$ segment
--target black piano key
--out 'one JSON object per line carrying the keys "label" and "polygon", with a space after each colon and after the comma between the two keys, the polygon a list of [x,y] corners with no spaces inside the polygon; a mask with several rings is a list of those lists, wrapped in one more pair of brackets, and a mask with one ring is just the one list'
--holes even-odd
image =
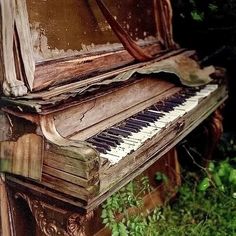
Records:
{"label": "black piano key", "polygon": [[161,117],[158,113],[154,114],[156,113],[151,113],[147,111],[143,112],[143,116],[144,115],[148,117],[151,118],[155,121],[159,119]]}
{"label": "black piano key", "polygon": [[95,146],[95,149],[99,152],[105,154],[107,153],[105,149],[101,147]]}
{"label": "black piano key", "polygon": [[122,127],[133,133],[136,133],[140,130],[137,130],[137,128],[131,126],[127,123],[123,123],[121,127]]}
{"label": "black piano key", "polygon": [[133,119],[126,120],[126,123],[130,125],[133,125],[140,129],[144,128],[142,127],[147,127],[146,123],[144,124],[139,121],[132,118]]}
{"label": "black piano key", "polygon": [[130,132],[129,132],[115,128],[111,128],[107,130],[108,133],[115,134],[125,137],[128,137],[130,134]]}
{"label": "black piano key", "polygon": [[118,145],[113,141],[107,140],[107,139],[96,136],[94,137],[93,138],[93,139],[99,142],[103,142],[112,147],[116,147]]}
{"label": "black piano key", "polygon": [[187,100],[185,98],[179,97],[172,97],[174,98],[170,98],[169,101],[174,103],[181,104],[185,102]]}
{"label": "black piano key", "polygon": [[158,115],[154,116],[156,115],[152,113],[150,113],[147,111],[143,111],[141,114],[148,117],[156,119],[157,117],[158,119]]}
{"label": "black piano key", "polygon": [[125,127],[132,128],[134,130],[134,134],[135,133],[139,132],[141,128],[136,125],[131,124],[126,122]]}
{"label": "black piano key", "polygon": [[118,134],[116,134],[108,133],[107,130],[102,132],[104,133],[102,134],[105,134],[107,136],[117,140],[119,143],[123,143],[124,142],[122,138],[124,136],[122,136]]}
{"label": "black piano key", "polygon": [[130,119],[129,120],[129,121],[134,123],[135,124],[140,125],[140,127],[148,127],[150,125],[149,122],[144,121],[133,117]]}
{"label": "black piano key", "polygon": [[146,110],[145,113],[146,113],[153,116],[154,117],[160,118],[164,116],[166,114],[164,114],[160,112],[156,113],[158,112],[149,111],[151,110]]}
{"label": "black piano key", "polygon": [[87,141],[90,143],[98,147],[103,148],[106,150],[110,150],[109,151],[111,150],[110,146],[105,143],[101,142],[99,142],[95,140],[92,138],[91,138]]}
{"label": "black piano key", "polygon": [[161,104],[156,104],[154,105],[153,105],[152,109],[158,111],[169,112],[173,110],[174,110],[174,108],[169,106],[167,106],[163,104],[159,105]]}
{"label": "black piano key", "polygon": [[175,107],[179,105],[179,104],[171,102],[172,101],[165,101],[165,107],[169,109],[171,111],[172,109],[172,112],[175,108]]}
{"label": "black piano key", "polygon": [[105,138],[105,139],[115,142],[118,146],[120,143],[121,141],[122,143],[122,139],[115,138],[107,135],[108,134],[103,133],[99,133],[101,134],[97,135],[97,137]]}
{"label": "black piano key", "polygon": [[134,117],[134,118],[144,121],[151,122],[155,122],[155,119],[149,117],[142,114],[138,114],[132,117]]}
{"label": "black piano key", "polygon": [[129,133],[129,136],[132,135],[132,130],[126,127],[119,126],[115,128],[119,129],[121,131],[125,131],[125,132]]}

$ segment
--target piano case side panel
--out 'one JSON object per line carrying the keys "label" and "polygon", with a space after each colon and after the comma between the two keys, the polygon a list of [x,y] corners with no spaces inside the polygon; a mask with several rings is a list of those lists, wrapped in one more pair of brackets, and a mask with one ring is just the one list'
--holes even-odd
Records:
{"label": "piano case side panel", "polygon": [[0,121],[1,125],[0,132],[1,130],[0,141],[0,171],[24,176],[32,179],[39,180],[41,179],[42,172],[42,168],[44,152],[44,142],[43,138],[35,133],[35,126],[21,119],[16,118],[12,116],[7,115],[4,113],[0,112]]}

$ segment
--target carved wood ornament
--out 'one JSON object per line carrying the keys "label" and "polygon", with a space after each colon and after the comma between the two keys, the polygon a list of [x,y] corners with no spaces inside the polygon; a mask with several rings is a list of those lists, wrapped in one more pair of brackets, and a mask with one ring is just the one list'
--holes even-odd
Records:
{"label": "carved wood ornament", "polygon": [[67,228],[67,230],[70,236],[86,236],[85,229],[85,223],[93,217],[94,215],[93,211],[90,212],[83,216],[79,215],[81,214],[76,214],[76,213],[71,215],[68,219]]}
{"label": "carved wood ornament", "polygon": [[47,236],[71,236],[63,229],[62,229],[60,225],[54,220],[48,219],[43,205],[44,205],[41,201],[35,200],[30,199],[28,196],[23,193],[19,193],[19,192],[15,194],[15,198],[21,198],[26,201],[33,215],[38,226],[43,233]]}
{"label": "carved wood ornament", "polygon": [[[56,220],[50,219],[47,215],[46,209],[46,205],[44,202],[37,200],[31,199],[30,197],[23,193],[18,192],[14,195],[16,199],[20,198],[26,201],[29,207],[29,208],[33,215],[37,224],[41,231],[46,236],[86,236],[85,229],[85,223],[93,217],[93,211],[90,212],[84,215],[79,214],[75,213],[69,216],[66,224],[66,229],[63,229],[62,225],[58,222]],[[69,213],[65,214],[69,215]]]}

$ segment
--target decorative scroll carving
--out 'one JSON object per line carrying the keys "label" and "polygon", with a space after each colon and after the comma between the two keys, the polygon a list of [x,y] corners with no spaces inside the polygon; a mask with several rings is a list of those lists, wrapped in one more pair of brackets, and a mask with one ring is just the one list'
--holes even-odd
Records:
{"label": "decorative scroll carving", "polygon": [[94,215],[93,210],[85,215],[75,214],[71,215],[68,220],[67,227],[68,234],[71,236],[86,236],[85,231],[85,223],[93,217]]}
{"label": "decorative scroll carving", "polygon": [[47,236],[70,236],[65,230],[61,228],[61,227],[56,221],[51,219],[47,219],[47,216],[44,207],[44,203],[40,202],[42,201],[34,200],[30,199],[28,196],[23,193],[19,193],[19,192],[15,194],[16,199],[17,198],[21,198],[25,200],[27,202],[30,209],[35,219],[38,226],[43,233]]}
{"label": "decorative scroll carving", "polygon": [[87,161],[97,159],[99,160],[99,153],[90,145],[88,143],[77,140],[67,139],[61,136],[57,130],[55,124],[54,119],[52,115],[48,115],[46,116],[41,116],[40,119],[40,124],[44,137],[46,137],[49,141],[63,149],[64,148],[69,150],[67,151],[71,151],[76,153],[79,155],[75,158],[81,158]]}
{"label": "decorative scroll carving", "polygon": [[85,229],[85,223],[93,217],[94,215],[93,211],[90,212],[84,215],[76,213],[75,213],[68,217],[67,223],[66,230],[63,229],[59,223],[52,219],[48,219],[47,216],[46,212],[45,207],[46,204],[38,200],[30,199],[26,194],[18,192],[15,194],[15,198],[20,198],[24,199],[27,203],[35,219],[38,226],[43,233],[47,236],[86,236]]}

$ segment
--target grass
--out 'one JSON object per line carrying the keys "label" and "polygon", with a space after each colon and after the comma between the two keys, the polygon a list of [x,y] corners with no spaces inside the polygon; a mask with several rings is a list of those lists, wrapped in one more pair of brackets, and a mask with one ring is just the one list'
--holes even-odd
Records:
{"label": "grass", "polygon": [[[138,236],[236,236],[236,157],[235,152],[236,150],[235,139],[223,136],[221,144],[219,147],[217,161],[212,161],[207,168],[203,167],[193,170],[195,171],[182,170],[183,185],[179,188],[176,198],[170,202],[166,203],[163,207],[157,207],[154,211],[147,214],[133,216],[125,213],[129,207],[138,207],[142,206],[141,198],[136,197],[140,195],[134,191],[140,183],[132,182],[110,198],[107,201],[103,206],[103,212],[102,216],[103,222],[106,226],[110,228],[112,232],[112,236],[125,236],[129,235]],[[140,191],[151,191],[147,178],[142,178],[145,183],[144,188]],[[116,215],[122,212],[125,215],[121,221],[116,221]],[[162,182],[167,182],[164,177]],[[158,179],[160,182],[160,174]]]}

